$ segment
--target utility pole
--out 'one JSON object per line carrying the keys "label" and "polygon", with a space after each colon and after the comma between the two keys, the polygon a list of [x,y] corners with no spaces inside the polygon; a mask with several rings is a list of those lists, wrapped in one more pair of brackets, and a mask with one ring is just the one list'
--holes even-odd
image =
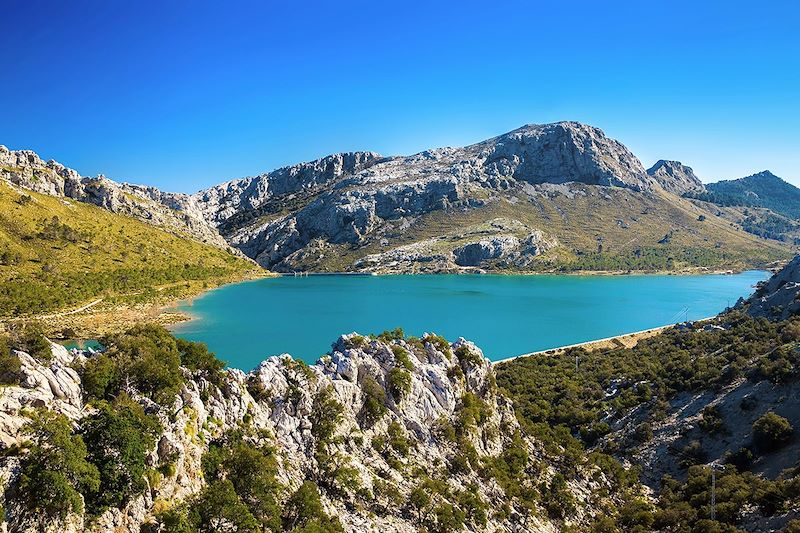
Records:
{"label": "utility pole", "polygon": [[716,491],[716,463],[711,463],[711,520],[715,522]]}

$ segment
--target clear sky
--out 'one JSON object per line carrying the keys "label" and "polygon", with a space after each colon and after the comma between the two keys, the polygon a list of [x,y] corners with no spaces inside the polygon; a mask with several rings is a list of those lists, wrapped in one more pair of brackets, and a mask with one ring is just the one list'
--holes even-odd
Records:
{"label": "clear sky", "polygon": [[213,2],[171,0],[163,2],[0,0],[0,143],[14,149],[29,148],[92,176],[101,172],[114,179],[150,184],[169,190],[190,192],[220,182],[341,151],[372,150],[388,155],[414,153],[430,147],[464,145],[531,123],[574,120],[593,124],[627,145],[648,167],[659,158],[682,160],[707,181],[734,178],[767,169],[800,186],[800,1],[594,1],[394,2],[385,0],[318,2]]}

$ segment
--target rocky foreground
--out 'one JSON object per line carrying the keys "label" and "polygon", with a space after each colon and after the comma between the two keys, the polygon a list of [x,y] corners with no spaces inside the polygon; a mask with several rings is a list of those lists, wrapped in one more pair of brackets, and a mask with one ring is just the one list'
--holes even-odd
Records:
{"label": "rocky foreground", "polygon": [[[248,441],[266,443],[277,451],[277,480],[285,489],[284,498],[308,479],[318,483],[325,512],[338,518],[345,531],[417,531],[421,526],[443,531],[454,509],[466,529],[486,531],[557,531],[566,524],[587,524],[609,496],[601,496],[605,478],[593,467],[581,465],[564,484],[556,451],[546,452],[537,440],[522,434],[510,402],[498,392],[490,364],[475,345],[462,339],[452,344],[432,335],[422,341],[394,338],[373,339],[353,334],[340,337],[329,355],[309,367],[286,355],[269,358],[248,374],[232,368],[217,385],[184,368],[185,381],[173,403],[161,406],[130,387],[127,393],[158,418],[162,428],[145,461],[164,475],[148,478],[146,490],[129,498],[121,508],[111,508],[91,520],[80,513],[69,513],[62,518],[26,511],[24,501],[12,495],[21,475],[19,450],[30,436],[22,431],[32,410],[47,410],[65,415],[77,426],[98,409],[87,402],[79,372],[87,357],[52,344],[52,362],[44,364],[24,352],[14,352],[21,362],[19,386],[4,387],[0,396],[0,438],[7,455],[1,460],[6,528],[16,531],[139,531],[146,526],[159,530],[159,514],[190,499],[204,488],[203,460],[210,446],[233,432],[244,433]],[[419,487],[426,487],[420,503]],[[470,510],[459,516],[458,509]]]}

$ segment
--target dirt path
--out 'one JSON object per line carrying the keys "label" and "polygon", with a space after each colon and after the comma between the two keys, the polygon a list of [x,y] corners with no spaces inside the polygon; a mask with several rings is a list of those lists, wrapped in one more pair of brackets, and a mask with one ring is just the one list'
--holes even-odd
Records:
{"label": "dirt path", "polygon": [[38,315],[33,318],[37,320],[56,318],[60,317],[65,316],[76,314],[86,310],[98,304],[103,301],[103,298],[99,298],[79,308],[69,311],[50,314],[44,315]]}

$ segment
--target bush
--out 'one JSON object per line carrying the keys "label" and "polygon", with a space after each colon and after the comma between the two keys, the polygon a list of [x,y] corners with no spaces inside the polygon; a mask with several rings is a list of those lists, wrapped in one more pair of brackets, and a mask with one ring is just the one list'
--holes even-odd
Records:
{"label": "bush", "polygon": [[259,533],[260,529],[257,521],[250,511],[236,493],[231,480],[225,479],[223,480],[214,480],[205,487],[191,505],[189,513],[189,521],[195,531],[205,532],[226,531],[234,531],[238,533]]}
{"label": "bush", "polygon": [[337,533],[345,531],[337,519],[327,516],[323,509],[317,485],[312,481],[306,480],[290,497],[286,503],[283,526],[286,530],[315,532],[316,533]]}
{"label": "bush", "polygon": [[449,342],[444,338],[438,335],[432,334],[427,334],[422,338],[422,342],[425,343],[431,344],[435,349],[444,354],[445,358],[451,359],[452,355],[452,350]]}
{"label": "bush", "polygon": [[86,398],[92,400],[111,400],[131,385],[144,395],[163,405],[168,405],[172,403],[183,382],[183,377],[180,369],[181,356],[176,339],[163,327],[155,324],[136,325],[124,333],[110,336],[103,339],[102,344],[109,348],[105,353],[87,360],[81,371]]}
{"label": "bush", "polygon": [[753,431],[754,444],[761,450],[766,451],[776,450],[786,444],[790,439],[793,432],[793,428],[788,420],[772,412],[768,412],[755,421],[752,427]]}
{"label": "bush", "polygon": [[404,396],[410,392],[411,388],[411,375],[409,371],[402,368],[393,368],[388,375],[388,389],[395,400],[399,402]]}
{"label": "bush", "polygon": [[21,368],[21,363],[18,357],[11,353],[11,349],[8,338],[4,336],[0,336],[0,384],[19,384],[19,372]]}
{"label": "bush", "polygon": [[188,341],[183,339],[176,339],[176,346],[180,354],[181,365],[187,368],[193,372],[198,373],[207,380],[215,385],[220,386],[224,377],[223,370],[225,367],[225,363],[217,358],[214,353],[209,351],[206,344],[202,343]]}
{"label": "bush", "polygon": [[372,425],[380,419],[387,411],[386,404],[386,394],[384,388],[371,376],[365,376],[362,381],[361,385],[364,402],[361,413],[364,420],[368,425]]}
{"label": "bush", "polygon": [[52,358],[52,351],[50,343],[44,335],[42,328],[38,323],[28,323],[19,330],[15,332],[12,344],[15,349],[27,353],[42,364],[49,364]]}
{"label": "bush", "polygon": [[392,345],[391,349],[393,353],[395,360],[398,364],[398,366],[402,366],[404,368],[409,371],[413,369],[413,365],[411,361],[409,352],[403,347],[398,345]]}
{"label": "bush", "polygon": [[406,436],[404,430],[398,422],[394,421],[388,425],[387,432],[389,440],[389,445],[399,454],[404,457],[408,455],[411,444],[409,440]]}
{"label": "bush", "polygon": [[161,430],[157,417],[150,415],[146,415],[142,407],[122,393],[112,405],[102,401],[98,412],[87,418],[82,424],[81,433],[87,448],[87,459],[98,468],[100,479],[99,490],[85,494],[89,514],[97,516],[110,507],[121,507],[129,498],[142,492],[146,489],[145,476],[147,455],[155,444],[155,437]]}
{"label": "bush", "polygon": [[712,434],[717,434],[725,431],[725,424],[721,413],[718,407],[715,405],[713,406],[708,406],[703,409],[701,418],[698,422],[698,427],[707,433]]}
{"label": "bush", "polygon": [[98,469],[87,460],[87,449],[82,437],[73,434],[70,421],[63,415],[49,411],[37,411],[24,429],[27,434],[32,437],[33,443],[27,455],[23,457],[20,466],[20,473],[16,486],[11,487],[7,495],[21,502],[26,510],[39,520],[54,516],[63,518],[70,512],[77,513],[82,510],[81,493],[95,492],[99,488],[100,480]]}
{"label": "bush", "polygon": [[[211,483],[230,482],[230,488],[219,486],[215,489],[227,499],[227,508],[214,511],[221,516],[239,508],[246,512],[247,524],[251,519],[256,523],[258,532],[262,528],[273,531],[280,531],[281,521],[277,498],[282,489],[276,479],[277,463],[274,450],[270,447],[249,443],[238,434],[233,434],[225,442],[210,445],[207,453],[203,456],[202,465],[205,478]],[[192,505],[193,515],[207,521],[203,509],[196,508],[204,503],[203,498]],[[230,489],[233,494],[227,494]]]}
{"label": "bush", "polygon": [[460,364],[464,365],[479,366],[483,363],[481,356],[477,353],[472,351],[469,347],[465,345],[461,345],[455,350],[455,354]]}

